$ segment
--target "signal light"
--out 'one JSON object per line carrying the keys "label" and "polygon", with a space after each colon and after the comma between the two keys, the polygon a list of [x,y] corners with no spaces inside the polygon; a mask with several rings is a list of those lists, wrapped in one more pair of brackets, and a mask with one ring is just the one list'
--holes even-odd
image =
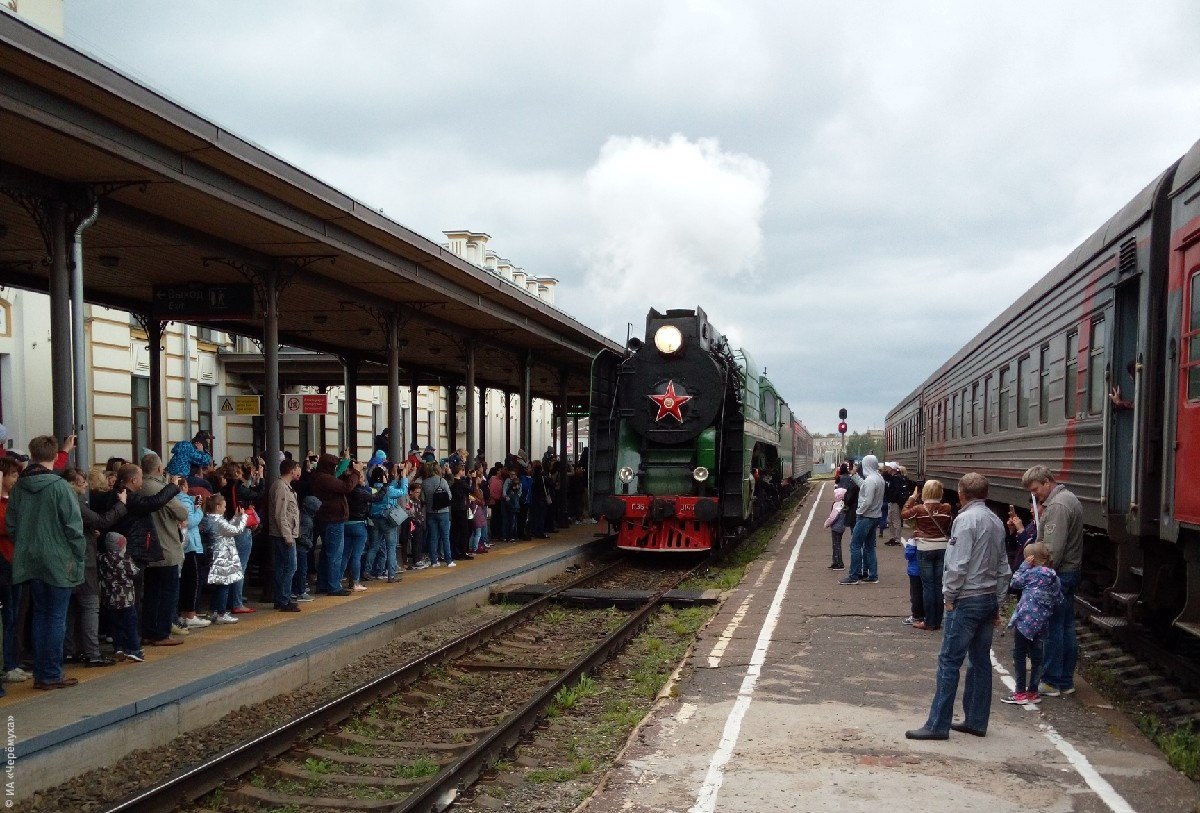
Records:
{"label": "signal light", "polygon": [[848,427],[846,422],[843,421],[838,424],[838,432],[843,435],[846,434]]}
{"label": "signal light", "polygon": [[841,408],[838,413],[839,420],[844,421],[847,419],[848,415],[846,408]]}

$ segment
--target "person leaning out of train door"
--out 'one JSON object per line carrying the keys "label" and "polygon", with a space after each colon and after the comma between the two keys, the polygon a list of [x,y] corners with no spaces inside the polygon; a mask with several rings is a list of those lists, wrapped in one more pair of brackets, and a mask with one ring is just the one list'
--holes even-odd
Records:
{"label": "person leaning out of train door", "polygon": [[850,542],[851,564],[850,573],[838,583],[851,586],[860,582],[878,583],[878,567],[876,553],[876,535],[884,500],[885,482],[878,472],[878,460],[873,454],[863,457],[862,466],[863,476],[852,474],[853,481],[860,487],[857,508],[857,516]]}
{"label": "person leaning out of train door", "polygon": [[1046,466],[1038,465],[1026,470],[1021,483],[1042,506],[1037,541],[1047,546],[1058,573],[1064,599],[1052,613],[1046,630],[1042,682],[1038,689],[1040,695],[1053,697],[1074,693],[1074,674],[1077,658],[1077,644],[1075,630],[1074,597],[1080,583],[1083,551],[1083,509],[1077,497],[1057,481]]}

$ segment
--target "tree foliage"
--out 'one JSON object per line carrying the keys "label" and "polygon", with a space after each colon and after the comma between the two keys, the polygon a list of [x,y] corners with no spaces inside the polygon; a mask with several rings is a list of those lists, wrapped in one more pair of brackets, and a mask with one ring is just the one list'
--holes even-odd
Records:
{"label": "tree foliage", "polygon": [[862,434],[856,432],[848,435],[846,439],[846,456],[857,458],[861,458],[869,454],[874,454],[882,461],[885,454],[885,444],[883,438]]}

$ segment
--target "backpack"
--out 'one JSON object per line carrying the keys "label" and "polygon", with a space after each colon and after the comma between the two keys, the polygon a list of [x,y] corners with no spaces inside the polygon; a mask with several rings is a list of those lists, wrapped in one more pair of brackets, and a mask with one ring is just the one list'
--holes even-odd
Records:
{"label": "backpack", "polygon": [[444,479],[438,478],[440,483],[431,496],[430,501],[430,509],[435,512],[448,509],[451,503],[451,495],[449,490],[446,486]]}

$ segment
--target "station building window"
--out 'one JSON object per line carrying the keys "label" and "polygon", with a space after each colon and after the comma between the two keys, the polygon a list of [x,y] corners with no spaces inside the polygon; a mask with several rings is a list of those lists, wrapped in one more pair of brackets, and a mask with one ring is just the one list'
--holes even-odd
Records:
{"label": "station building window", "polygon": [[1200,270],[1196,270],[1191,276],[1188,288],[1188,298],[1189,304],[1187,330],[1185,334],[1188,350],[1185,365],[1187,372],[1187,400],[1200,400]]}
{"label": "station building window", "polygon": [[1079,346],[1078,331],[1071,331],[1066,335],[1065,348],[1064,414],[1067,419],[1075,419],[1078,409],[1078,354]]}
{"label": "station building window", "polygon": [[150,447],[150,383],[148,378],[139,376],[131,376],[131,431],[133,452],[131,459],[137,461],[141,460],[142,450]]}
{"label": "station building window", "polygon": [[1088,392],[1088,413],[1095,415],[1103,413],[1106,396],[1104,355],[1105,357],[1105,319],[1101,317],[1094,320],[1091,325],[1089,347]]}
{"label": "station building window", "polygon": [[208,432],[211,436],[215,436],[213,429],[213,410],[212,410],[214,387],[207,385],[197,385],[198,430]]}

